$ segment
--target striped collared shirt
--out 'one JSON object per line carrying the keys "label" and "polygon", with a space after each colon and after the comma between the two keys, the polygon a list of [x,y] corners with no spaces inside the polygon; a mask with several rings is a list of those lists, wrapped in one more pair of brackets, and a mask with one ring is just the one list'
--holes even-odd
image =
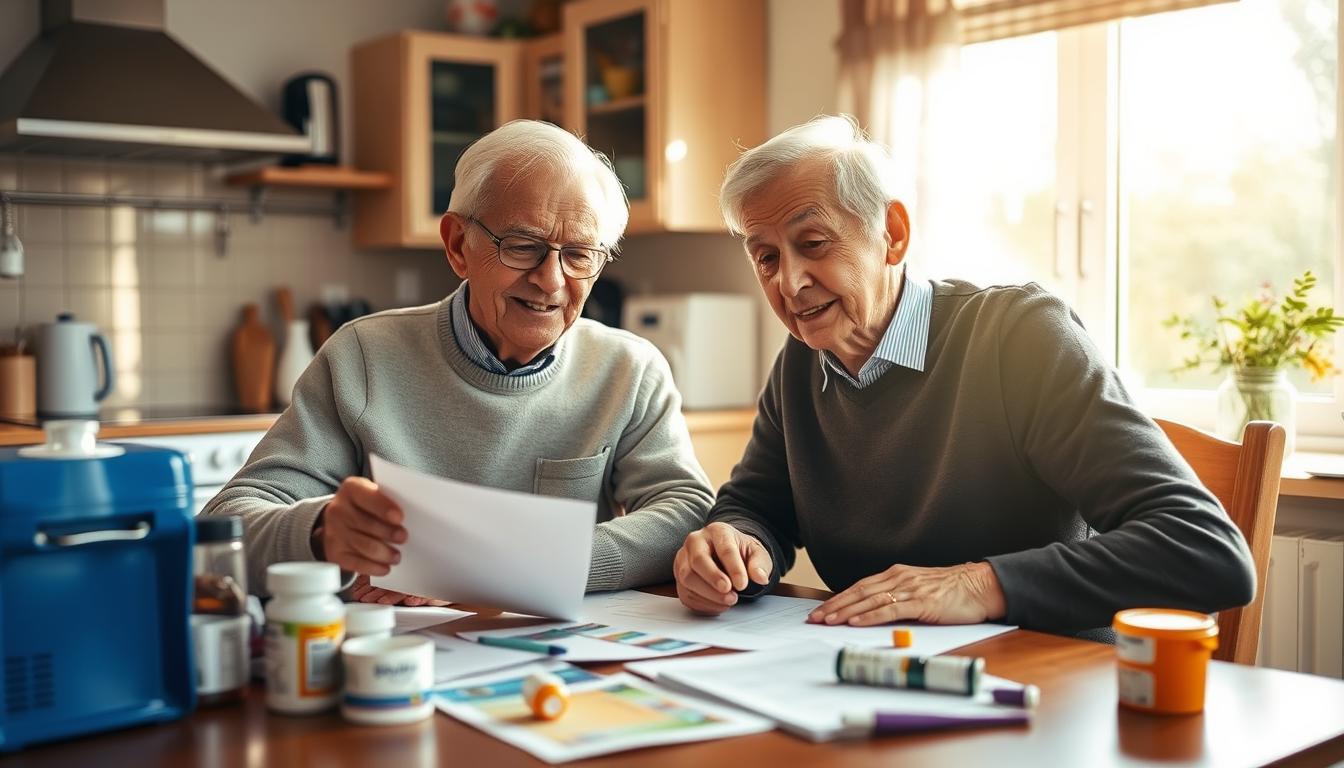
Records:
{"label": "striped collared shirt", "polygon": [[467,301],[469,288],[465,280],[461,289],[455,293],[451,302],[451,316],[453,333],[459,346],[470,361],[479,367],[490,372],[507,376],[524,376],[542,371],[555,360],[552,346],[539,355],[533,362],[510,371],[489,348],[482,339],[479,331],[470,318]]}
{"label": "striped collared shirt", "polygon": [[913,276],[908,267],[903,277],[904,283],[898,304],[889,325],[871,357],[863,365],[856,376],[851,376],[844,367],[830,352],[823,350],[819,352],[822,375],[822,391],[826,389],[829,379],[828,372],[836,372],[856,388],[861,389],[873,383],[895,364],[921,372],[924,368],[931,316],[933,290],[930,281]]}

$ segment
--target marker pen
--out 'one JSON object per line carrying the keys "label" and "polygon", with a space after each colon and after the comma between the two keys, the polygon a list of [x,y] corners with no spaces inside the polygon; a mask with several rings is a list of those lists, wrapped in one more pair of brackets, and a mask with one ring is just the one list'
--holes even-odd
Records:
{"label": "marker pen", "polygon": [[542,643],[520,637],[498,636],[483,635],[478,638],[479,644],[526,651],[554,656],[566,653],[566,649],[562,646]]}
{"label": "marker pen", "polygon": [[877,711],[873,712],[850,712],[841,716],[845,729],[856,734],[870,734],[883,735],[949,729],[1028,724],[1031,718],[1024,712],[987,715],[932,715]]}
{"label": "marker pen", "polygon": [[889,648],[877,649],[846,647],[837,652],[835,668],[837,679],[844,682],[890,687],[939,691],[969,696],[978,693],[985,664],[983,657],[939,656],[921,657],[898,653]]}

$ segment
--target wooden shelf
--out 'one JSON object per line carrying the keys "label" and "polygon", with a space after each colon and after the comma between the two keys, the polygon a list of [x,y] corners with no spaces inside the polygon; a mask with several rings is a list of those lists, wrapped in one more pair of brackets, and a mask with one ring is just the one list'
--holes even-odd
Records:
{"label": "wooden shelf", "polygon": [[232,186],[277,186],[364,190],[389,188],[393,182],[389,173],[363,171],[343,166],[310,165],[294,167],[273,166],[228,176],[226,180]]}
{"label": "wooden shelf", "polygon": [[589,116],[598,116],[609,115],[644,108],[646,104],[646,98],[643,94],[590,105],[586,108]]}

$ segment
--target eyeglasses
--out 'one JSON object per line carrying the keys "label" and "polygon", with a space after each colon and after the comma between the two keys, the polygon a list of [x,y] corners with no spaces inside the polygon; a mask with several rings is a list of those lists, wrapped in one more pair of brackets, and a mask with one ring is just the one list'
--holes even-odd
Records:
{"label": "eyeglasses", "polygon": [[475,217],[466,217],[485,231],[497,249],[497,257],[502,264],[513,269],[524,271],[534,269],[545,261],[551,251],[559,251],[561,270],[566,276],[576,279],[587,279],[596,276],[606,264],[615,260],[608,250],[597,246],[571,245],[556,246],[541,238],[524,235],[497,236]]}

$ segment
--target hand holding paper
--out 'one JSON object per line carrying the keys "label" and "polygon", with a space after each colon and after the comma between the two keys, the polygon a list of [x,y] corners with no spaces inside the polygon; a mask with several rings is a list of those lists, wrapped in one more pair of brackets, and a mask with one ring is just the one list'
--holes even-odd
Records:
{"label": "hand holding paper", "polygon": [[572,619],[579,617],[589,568],[596,504],[493,489],[435,477],[400,466],[375,455],[371,457],[373,474],[380,488],[404,513],[402,524],[408,535],[401,549],[401,558],[386,576],[376,576],[370,581],[374,586],[430,598],[490,606],[533,615]]}

